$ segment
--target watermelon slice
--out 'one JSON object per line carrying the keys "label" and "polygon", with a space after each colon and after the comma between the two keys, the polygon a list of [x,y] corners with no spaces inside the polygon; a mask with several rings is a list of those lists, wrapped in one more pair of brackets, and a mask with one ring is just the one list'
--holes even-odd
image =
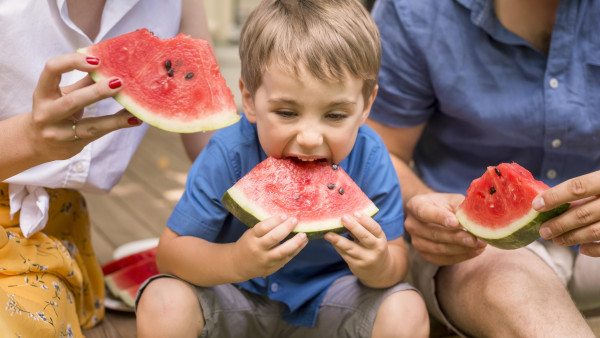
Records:
{"label": "watermelon slice", "polygon": [[530,172],[516,163],[502,163],[495,167],[489,166],[483,176],[473,181],[467,191],[465,199],[458,207],[456,214],[460,224],[468,231],[477,237],[494,246],[503,249],[516,249],[527,245],[540,238],[539,229],[542,223],[565,212],[569,207],[568,203],[560,206],[552,210],[540,213],[532,209],[532,201],[539,193],[549,188],[546,184],[533,178]]}
{"label": "watermelon slice", "polygon": [[109,274],[104,277],[105,283],[111,294],[125,301],[125,299],[129,296],[131,292],[130,288],[136,286],[139,288],[144,281],[150,277],[159,273],[154,256],[142,260]]}
{"label": "watermelon slice", "polygon": [[152,248],[133,254],[126,256],[116,260],[111,261],[101,266],[104,275],[108,275],[112,273],[125,267],[146,259],[151,258],[155,259],[156,255],[156,247],[152,247]]}
{"label": "watermelon slice", "polygon": [[218,129],[233,124],[239,120],[233,96],[220,72],[219,67],[207,41],[200,39],[194,39],[181,33],[174,38],[162,39],[152,35],[147,29],[141,29],[77,50],[81,54],[100,58],[101,62],[97,70],[89,74],[96,82],[111,77],[120,77],[124,83],[124,87],[114,98],[129,111],[142,120],[156,127],[173,132],[194,132]]}
{"label": "watermelon slice", "polygon": [[344,214],[351,214],[357,211],[373,217],[379,210],[375,205],[353,181],[341,167],[321,161],[303,162],[290,159],[277,159],[273,157],[269,157],[254,168],[231,187],[222,197],[222,201],[228,210],[243,223],[250,227],[263,220],[276,215],[286,215],[297,219],[298,223],[291,235],[300,232],[306,233],[309,239],[322,237],[326,232],[334,232],[341,233],[346,232],[346,228],[342,225],[341,218]]}

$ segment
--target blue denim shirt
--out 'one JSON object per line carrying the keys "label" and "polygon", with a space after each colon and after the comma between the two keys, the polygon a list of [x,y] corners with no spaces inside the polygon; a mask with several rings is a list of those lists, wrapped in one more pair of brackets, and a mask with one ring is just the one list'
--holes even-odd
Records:
{"label": "blue denim shirt", "polygon": [[438,191],[464,193],[472,180],[482,175],[487,166],[514,161],[531,171],[534,176],[551,186],[570,178],[600,169],[600,0],[562,0],[559,5],[548,55],[542,53],[526,41],[504,28],[495,15],[493,0],[378,0],[372,14],[381,32],[383,53],[378,96],[372,109],[371,118],[388,125],[400,127],[414,126],[426,122],[427,126],[415,150],[414,160],[421,177],[432,188]]}
{"label": "blue denim shirt", "polygon": [[[216,132],[190,169],[184,193],[167,222],[168,228],[183,236],[196,236],[212,242],[223,243],[235,242],[249,228],[228,212],[221,202],[221,197],[230,187],[259,163],[267,157],[260,146],[255,125],[243,117],[240,122]],[[347,265],[329,242],[323,239],[310,240],[304,249],[281,269],[266,278],[257,278],[238,284],[241,288],[287,304],[287,308],[282,315],[283,320],[298,326],[313,326],[316,320],[319,306],[328,288],[337,278],[351,273]],[[359,130],[355,144],[350,154],[339,164],[380,210],[374,218],[380,225],[389,241],[399,237],[404,233],[402,201],[398,179],[385,146],[377,134],[367,126],[362,126]],[[198,257],[198,259],[210,259],[210,257]]]}

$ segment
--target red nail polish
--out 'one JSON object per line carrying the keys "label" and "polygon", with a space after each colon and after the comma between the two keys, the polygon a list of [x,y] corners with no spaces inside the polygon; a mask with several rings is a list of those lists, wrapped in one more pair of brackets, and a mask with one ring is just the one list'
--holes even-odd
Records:
{"label": "red nail polish", "polygon": [[86,57],[86,60],[88,64],[94,65],[98,65],[99,63],[99,58],[91,57]]}
{"label": "red nail polish", "polygon": [[111,89],[115,89],[121,87],[122,83],[120,79],[114,79],[109,82],[109,86]]}
{"label": "red nail polish", "polygon": [[141,124],[141,121],[135,117],[132,117],[127,120],[128,124],[133,125],[137,125]]}

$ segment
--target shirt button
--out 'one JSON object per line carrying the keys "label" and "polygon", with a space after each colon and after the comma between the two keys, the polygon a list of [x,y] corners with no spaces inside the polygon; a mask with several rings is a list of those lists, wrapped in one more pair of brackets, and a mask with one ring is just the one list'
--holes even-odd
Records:
{"label": "shirt button", "polygon": [[557,88],[559,84],[557,79],[556,78],[552,78],[551,80],[550,78],[549,84],[551,88]]}
{"label": "shirt button", "polygon": [[276,283],[272,283],[271,286],[271,291],[273,292],[277,292],[278,290],[278,284]]}
{"label": "shirt button", "polygon": [[548,169],[546,176],[547,174],[547,178],[551,179],[555,179],[557,176],[557,174],[556,170],[552,169],[550,169],[549,171]]}
{"label": "shirt button", "polygon": [[559,139],[554,139],[551,144],[553,148],[557,148],[561,146],[562,145],[562,141]]}
{"label": "shirt button", "polygon": [[77,164],[76,162],[75,168],[76,172],[81,173],[85,171],[85,167],[83,163],[79,162]]}

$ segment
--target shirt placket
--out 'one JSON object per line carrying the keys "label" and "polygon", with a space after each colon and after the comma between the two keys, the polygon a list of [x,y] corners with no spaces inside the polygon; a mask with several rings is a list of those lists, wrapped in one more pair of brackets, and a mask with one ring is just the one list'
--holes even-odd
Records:
{"label": "shirt placket", "polygon": [[568,76],[570,60],[572,53],[574,41],[574,9],[566,10],[568,4],[564,2],[560,4],[565,8],[559,7],[554,28],[543,81],[544,95],[544,138],[543,143],[544,155],[541,170],[538,174],[540,178],[552,185],[556,184],[565,179],[565,159],[564,154],[568,152],[568,143],[567,134],[572,118],[568,105],[571,88],[569,88]]}

